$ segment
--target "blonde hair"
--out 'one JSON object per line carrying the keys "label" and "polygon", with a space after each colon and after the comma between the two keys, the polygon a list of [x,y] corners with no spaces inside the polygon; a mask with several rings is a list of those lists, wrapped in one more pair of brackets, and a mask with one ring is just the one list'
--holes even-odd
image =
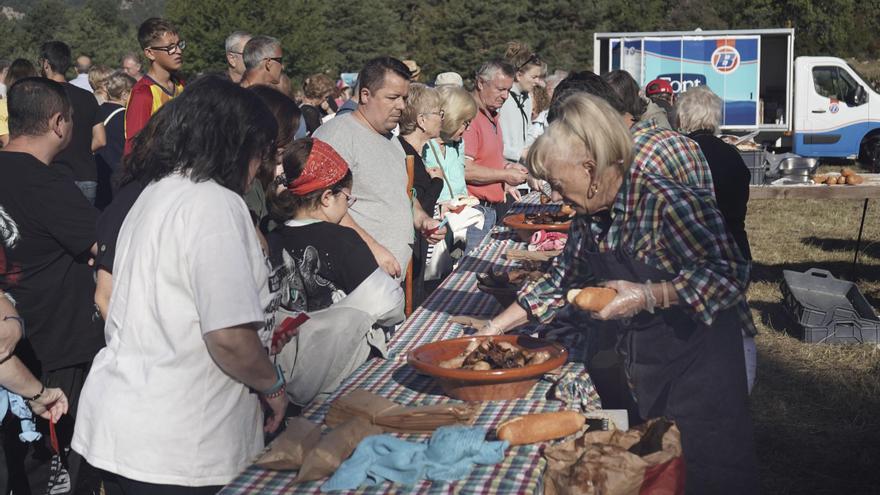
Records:
{"label": "blonde hair", "polygon": [[418,116],[427,114],[434,110],[440,108],[440,97],[437,90],[420,83],[412,83],[409,87],[406,104],[399,121],[400,131],[400,135],[408,135],[414,132],[418,127]]}
{"label": "blonde hair", "polygon": [[678,127],[682,133],[687,134],[700,130],[710,130],[714,133],[718,133],[722,115],[722,99],[706,86],[696,86],[679,95],[675,105],[675,114],[678,120]]}
{"label": "blonde hair", "polygon": [[[525,43],[517,41],[508,42],[504,57],[507,62],[511,64],[517,73],[527,71],[533,66],[542,66],[543,63],[538,55],[534,53],[529,45]],[[546,65],[542,70],[546,73]]]}
{"label": "blonde hair", "polygon": [[110,100],[123,101],[122,97],[124,96],[126,92],[130,92],[137,81],[122,70],[116,70],[104,79],[104,88]]}
{"label": "blonde hair", "polygon": [[447,85],[437,88],[440,99],[440,105],[445,114],[440,133],[440,137],[445,141],[450,141],[452,137],[464,123],[471,120],[476,116],[477,110],[477,105],[472,95],[461,87]]}
{"label": "blonde hair", "polygon": [[619,113],[603,100],[593,95],[578,93],[566,98],[563,103],[564,111],[561,116],[548,126],[547,131],[531,146],[527,158],[528,167],[535,177],[546,178],[547,171],[546,164],[549,158],[584,158],[573,155],[583,146],[588,156],[594,160],[598,171],[615,166],[623,175],[630,166],[633,155],[633,143],[631,135]]}
{"label": "blonde hair", "polygon": [[105,87],[106,79],[112,74],[113,70],[104,65],[95,65],[88,70],[88,81],[94,92],[95,91],[99,91],[106,94],[106,89]]}

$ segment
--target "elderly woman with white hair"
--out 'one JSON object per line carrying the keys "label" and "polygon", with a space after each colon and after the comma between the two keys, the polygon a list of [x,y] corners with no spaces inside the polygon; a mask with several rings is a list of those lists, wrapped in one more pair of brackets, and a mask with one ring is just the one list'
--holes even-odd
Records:
{"label": "elderly woman with white hair", "polygon": [[[715,195],[718,206],[729,232],[733,237],[743,256],[748,260],[752,259],[745,224],[749,196],[750,172],[736,148],[717,137],[721,121],[723,100],[705,86],[697,86],[680,95],[675,105],[679,131],[698,143],[706,159],[712,174]],[[754,383],[756,370],[756,351],[754,339],[754,326],[743,330],[748,386],[750,393]]]}
{"label": "elderly woman with white hair", "polygon": [[[550,182],[556,196],[572,206],[579,213],[572,225],[567,246],[545,278],[520,293],[518,303],[497,316],[483,333],[504,331],[531,318],[547,322],[563,305],[534,301],[531,292],[560,301],[568,289],[605,285],[617,291],[613,300],[600,311],[591,313],[585,331],[614,330],[618,335],[617,351],[623,360],[628,386],[638,406],[634,422],[662,416],[675,420],[681,432],[688,493],[757,493],[757,477],[752,426],[749,414],[741,335],[742,321],[752,319],[744,296],[749,265],[735,246],[716,207],[711,190],[688,187],[668,177],[632,167],[633,141],[622,119],[607,103],[593,96],[577,94],[567,99],[564,117],[553,122],[528,152],[528,164],[533,174]],[[590,217],[606,211],[606,222],[593,222]]]}

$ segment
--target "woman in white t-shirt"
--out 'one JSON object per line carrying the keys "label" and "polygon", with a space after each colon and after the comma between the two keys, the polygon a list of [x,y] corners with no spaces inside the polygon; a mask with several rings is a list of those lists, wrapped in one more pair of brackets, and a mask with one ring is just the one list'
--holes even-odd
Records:
{"label": "woman in white t-shirt", "polygon": [[[263,433],[278,429],[287,404],[282,373],[271,363],[266,350],[272,330],[271,316],[277,303],[269,288],[269,269],[242,197],[262,163],[271,162],[275,151],[276,121],[258,96],[218,77],[205,77],[194,82],[179,96],[161,108],[138,136],[125,166],[136,167],[146,187],[128,213],[117,238],[112,292],[105,327],[107,346],[96,356],[81,395],[72,447],[102,472],[107,494],[215,493],[244,469],[263,448]],[[262,402],[270,412],[264,427]]]}

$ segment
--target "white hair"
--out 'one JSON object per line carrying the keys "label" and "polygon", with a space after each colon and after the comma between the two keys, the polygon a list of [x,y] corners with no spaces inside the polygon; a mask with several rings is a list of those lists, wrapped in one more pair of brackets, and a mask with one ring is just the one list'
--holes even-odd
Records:
{"label": "white hair", "polygon": [[679,95],[675,105],[675,114],[678,120],[678,127],[681,133],[688,134],[700,130],[710,130],[714,133],[718,133],[722,115],[722,99],[706,86],[697,86]]}
{"label": "white hair", "polygon": [[250,39],[245,46],[243,50],[243,57],[246,70],[251,70],[259,66],[261,62],[268,58],[273,57],[275,50],[281,48],[280,42],[275,38],[267,36],[257,36]]}
{"label": "white hair", "polygon": [[241,46],[243,41],[250,39],[252,35],[250,33],[243,31],[235,31],[228,36],[225,41],[225,51],[230,52],[243,51],[243,46]]}

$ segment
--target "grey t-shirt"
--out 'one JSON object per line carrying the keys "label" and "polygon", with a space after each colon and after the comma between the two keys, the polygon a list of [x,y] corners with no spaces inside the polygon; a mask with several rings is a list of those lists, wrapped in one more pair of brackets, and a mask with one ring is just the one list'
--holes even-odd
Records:
{"label": "grey t-shirt", "polygon": [[414,229],[411,205],[406,189],[407,177],[404,152],[397,139],[390,139],[367,127],[349,113],[334,118],[322,125],[314,132],[313,137],[330,144],[347,162],[353,174],[352,194],[358,199],[349,210],[352,217],[361,227],[394,255],[404,273],[410,260]]}

